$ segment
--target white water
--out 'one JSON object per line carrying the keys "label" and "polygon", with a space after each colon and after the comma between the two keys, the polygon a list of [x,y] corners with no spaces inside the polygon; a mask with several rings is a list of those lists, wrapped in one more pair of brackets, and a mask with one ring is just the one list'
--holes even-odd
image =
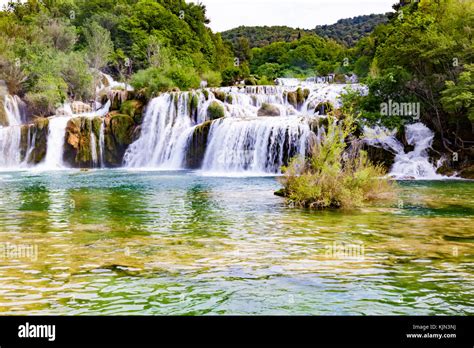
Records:
{"label": "white water", "polygon": [[[340,96],[348,85],[307,83],[303,86],[309,89],[309,97],[300,105],[291,105],[285,96],[289,92],[295,92],[296,88],[283,86],[261,86],[231,87],[215,89],[207,89],[209,95],[207,100],[201,91],[194,92],[198,97],[197,113],[192,115],[188,105],[193,92],[164,94],[152,100],[147,107],[140,138],[129,147],[124,158],[124,165],[129,168],[142,168],[166,170],[184,169],[186,155],[189,150],[190,140],[196,127],[207,120],[207,108],[212,103],[217,103],[223,107],[225,112],[225,118],[213,122],[209,135],[202,167],[203,172],[240,173],[279,173],[281,166],[287,162],[290,157],[300,154],[305,154],[314,134],[310,131],[309,122],[319,116],[315,112],[315,108],[319,103],[328,101],[338,106]],[[267,117],[259,117],[258,112],[263,104],[271,104],[279,110],[281,116]],[[215,99],[218,92],[225,93],[228,98],[225,102]],[[365,86],[353,85],[351,87],[365,93]]]}
{"label": "white water", "polygon": [[99,165],[99,158],[97,148],[97,139],[92,129],[90,135],[91,155],[92,163],[94,168],[98,167]]}
{"label": "white water", "polygon": [[4,110],[6,114],[6,119],[8,124],[4,127],[0,127],[0,168],[5,168],[9,169],[16,168],[21,166],[21,154],[20,150],[21,138],[21,126],[24,116],[22,101],[16,96],[5,95],[4,100]]}
{"label": "white water", "polygon": [[101,124],[99,138],[99,152],[100,168],[104,168],[105,166],[105,121],[103,120]]}
{"label": "white water", "polygon": [[368,144],[382,148],[395,154],[395,161],[390,171],[389,175],[397,179],[423,179],[427,180],[444,179],[445,177],[437,174],[435,166],[429,162],[429,157],[428,150],[431,146],[435,134],[421,122],[405,126],[405,135],[408,144],[414,146],[414,150],[407,153],[405,153],[403,144],[396,139],[395,135],[396,131],[389,131],[381,127],[377,127],[372,129],[368,128],[364,130],[365,136],[365,140]]}
{"label": "white water", "polygon": [[286,160],[297,155],[305,155],[316,136],[311,131],[307,121],[298,117],[260,117],[255,119],[227,118],[221,119],[213,123],[210,130],[208,143],[202,169],[209,172],[225,174],[230,173],[249,173],[253,174],[272,173],[279,173]]}
{"label": "white water", "polygon": [[185,148],[193,129],[193,123],[190,117],[188,106],[189,93],[183,93],[179,94],[177,106],[174,99],[176,94],[172,93],[167,93],[153,99],[147,107],[140,138],[130,146],[125,155],[124,162],[126,167],[135,168],[156,168],[169,170],[182,168],[185,152]]}
{"label": "white water", "polygon": [[43,163],[40,165],[40,169],[53,170],[64,168],[63,158],[65,141],[65,133],[68,121],[72,118],[71,117],[65,116],[57,116],[49,118],[48,132],[47,145],[46,156]]}

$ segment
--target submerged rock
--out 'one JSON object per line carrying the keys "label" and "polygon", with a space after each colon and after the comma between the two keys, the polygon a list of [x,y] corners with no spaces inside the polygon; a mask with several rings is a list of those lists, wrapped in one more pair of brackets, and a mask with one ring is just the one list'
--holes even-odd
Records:
{"label": "submerged rock", "polygon": [[271,104],[265,103],[263,103],[261,107],[258,111],[257,115],[260,116],[279,116],[281,115],[280,110],[277,106]]}
{"label": "submerged rock", "polygon": [[202,124],[196,127],[191,138],[188,150],[185,157],[186,168],[193,169],[197,169],[201,168],[202,162],[204,158],[209,132],[213,121],[207,121]]}

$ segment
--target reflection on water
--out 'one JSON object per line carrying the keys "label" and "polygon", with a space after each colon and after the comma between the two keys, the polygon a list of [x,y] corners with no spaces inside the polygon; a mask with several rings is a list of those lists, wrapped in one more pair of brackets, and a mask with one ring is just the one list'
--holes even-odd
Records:
{"label": "reflection on water", "polygon": [[274,178],[218,178],[204,177],[191,173],[135,172],[106,170],[85,172],[29,173],[0,173],[0,314],[9,314],[355,314],[474,314],[474,272],[473,268],[474,236],[474,182],[401,182],[399,201],[352,211],[313,212],[285,207],[281,198],[272,195],[278,184]]}

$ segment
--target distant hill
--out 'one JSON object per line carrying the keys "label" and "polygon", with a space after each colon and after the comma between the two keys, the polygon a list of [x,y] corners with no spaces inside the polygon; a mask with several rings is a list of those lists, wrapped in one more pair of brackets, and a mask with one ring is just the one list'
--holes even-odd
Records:
{"label": "distant hill", "polygon": [[386,14],[374,14],[345,19],[340,19],[336,24],[319,26],[312,30],[287,27],[288,26],[267,26],[253,27],[241,26],[221,33],[223,38],[230,41],[234,44],[239,37],[245,37],[249,39],[251,47],[263,47],[274,42],[282,41],[287,42],[293,41],[304,35],[312,35],[316,34],[323,37],[331,38],[348,46],[353,46],[361,38],[370,34],[377,25],[388,22],[388,17]]}
{"label": "distant hill", "polygon": [[347,19],[342,19],[331,25],[327,25],[317,26],[314,31],[317,35],[324,37],[331,38],[348,46],[354,46],[361,38],[370,34],[374,29],[377,26],[388,22],[388,14],[372,14],[370,15],[359,16]]}

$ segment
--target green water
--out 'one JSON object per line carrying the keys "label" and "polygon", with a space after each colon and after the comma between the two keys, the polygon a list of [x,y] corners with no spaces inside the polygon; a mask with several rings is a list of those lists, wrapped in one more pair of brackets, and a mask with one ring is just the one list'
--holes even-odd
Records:
{"label": "green water", "polygon": [[400,195],[396,202],[350,211],[311,212],[286,207],[282,199],[272,194],[280,186],[274,178],[214,178],[201,176],[196,173],[136,172],[105,170],[88,172],[70,171],[50,173],[20,172],[0,173],[0,314],[118,315],[137,314],[203,315],[208,314],[311,314],[315,315],[426,314],[474,315],[474,182],[400,182]]}

